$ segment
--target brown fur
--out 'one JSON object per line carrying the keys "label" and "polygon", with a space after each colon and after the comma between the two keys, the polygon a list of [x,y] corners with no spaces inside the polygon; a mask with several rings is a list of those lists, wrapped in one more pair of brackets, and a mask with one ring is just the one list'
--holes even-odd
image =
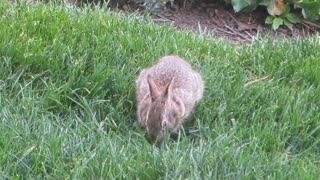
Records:
{"label": "brown fur", "polygon": [[161,58],[157,64],[147,69],[143,69],[136,81],[136,89],[138,105],[137,109],[138,119],[142,126],[146,129],[146,133],[152,142],[157,141],[161,141],[163,137],[163,131],[165,127],[171,132],[175,132],[179,130],[184,120],[189,117],[192,111],[203,96],[204,84],[200,74],[194,71],[189,63],[177,56],[166,56]]}

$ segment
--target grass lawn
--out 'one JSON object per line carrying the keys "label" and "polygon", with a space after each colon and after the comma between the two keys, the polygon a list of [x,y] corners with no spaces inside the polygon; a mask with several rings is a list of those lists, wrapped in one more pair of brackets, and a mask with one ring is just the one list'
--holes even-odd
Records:
{"label": "grass lawn", "polygon": [[[257,179],[318,179],[320,171],[320,35],[309,39],[271,40],[262,37],[251,44],[238,46],[226,41],[218,41],[211,35],[176,32],[172,27],[158,26],[149,20],[135,14],[127,16],[116,12],[110,12],[105,9],[81,10],[61,5],[27,5],[23,3],[13,4],[0,0],[0,179],[22,178],[83,179],[91,178],[114,179]],[[141,69],[151,65],[160,57],[168,54],[177,54],[191,63],[195,69],[201,73],[206,84],[204,98],[185,127],[179,134],[179,138],[176,142],[167,141],[160,147],[150,145],[144,137],[144,131],[136,121],[134,81]],[[253,83],[256,79],[265,77],[257,82]]]}

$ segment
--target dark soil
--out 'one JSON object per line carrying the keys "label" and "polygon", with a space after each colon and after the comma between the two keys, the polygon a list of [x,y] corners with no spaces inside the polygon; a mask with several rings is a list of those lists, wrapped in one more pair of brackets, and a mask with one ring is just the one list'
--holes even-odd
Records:
{"label": "dark soil", "polygon": [[[262,8],[259,8],[252,12],[248,13],[241,12],[239,13],[235,13],[231,6],[224,5],[226,3],[209,0],[202,0],[202,3],[198,3],[187,7],[185,3],[175,4],[172,7],[168,2],[166,7],[160,10],[155,11],[151,11],[155,22],[172,24],[179,30],[183,30],[199,32],[199,30],[212,33],[219,37],[224,38],[237,42],[251,42],[259,32],[260,35],[266,35],[279,38],[304,37],[308,37],[320,32],[320,22],[311,22],[303,20],[301,23],[295,25],[292,31],[286,27],[282,27],[275,31],[272,30],[270,25],[266,25],[264,22],[268,14],[266,10]],[[146,9],[136,4],[134,10],[138,9],[140,12],[144,13]],[[128,10],[129,5],[126,4],[122,5],[122,9]]]}

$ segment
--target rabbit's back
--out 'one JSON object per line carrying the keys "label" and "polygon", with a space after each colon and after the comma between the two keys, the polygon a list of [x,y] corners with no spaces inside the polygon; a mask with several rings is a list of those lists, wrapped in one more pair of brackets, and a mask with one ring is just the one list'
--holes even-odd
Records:
{"label": "rabbit's back", "polygon": [[150,68],[149,72],[151,76],[152,76],[159,86],[164,86],[174,78],[175,80],[174,88],[177,88],[192,89],[192,83],[187,83],[193,81],[193,76],[194,72],[192,69],[191,65],[179,57],[175,56],[166,56],[162,58],[161,58],[158,63],[154,66]]}

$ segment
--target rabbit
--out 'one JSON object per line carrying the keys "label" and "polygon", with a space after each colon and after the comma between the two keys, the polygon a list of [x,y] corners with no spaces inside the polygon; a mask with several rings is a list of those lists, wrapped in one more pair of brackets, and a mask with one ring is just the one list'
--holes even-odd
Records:
{"label": "rabbit", "polygon": [[138,120],[145,129],[147,138],[151,143],[157,142],[161,143],[163,139],[165,129],[168,129],[170,133],[174,133],[179,130],[184,120],[188,118],[195,107],[199,102],[203,96],[204,87],[204,83],[200,74],[194,71],[189,63],[177,56],[163,56],[156,64],[149,68],[142,70],[135,82],[137,98],[137,112]]}

